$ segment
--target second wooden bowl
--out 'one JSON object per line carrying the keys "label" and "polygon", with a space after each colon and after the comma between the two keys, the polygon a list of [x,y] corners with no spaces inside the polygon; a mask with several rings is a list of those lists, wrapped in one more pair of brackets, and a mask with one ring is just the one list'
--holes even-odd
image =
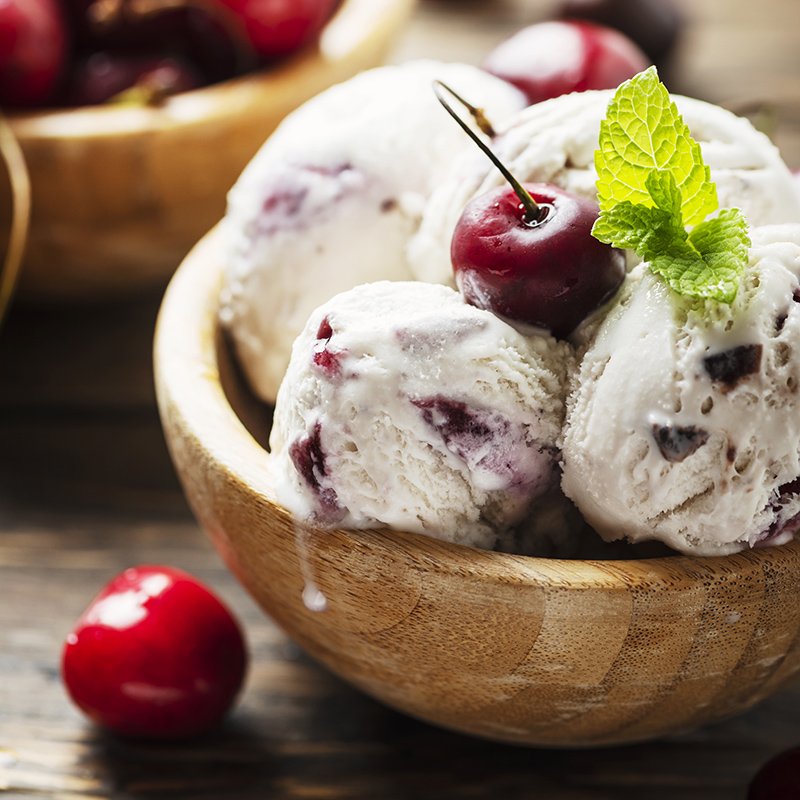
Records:
{"label": "second wooden bowl", "polygon": [[[23,150],[31,178],[33,202],[30,233],[18,293],[35,300],[93,300],[133,293],[165,282],[194,243],[224,212],[226,193],[253,154],[286,114],[323,89],[381,62],[414,5],[414,0],[345,0],[323,32],[318,46],[304,51],[277,68],[179,95],[156,107],[103,106],[69,110],[20,113],[9,119]],[[7,212],[8,198],[0,188],[0,212]]]}
{"label": "second wooden bowl", "polygon": [[268,433],[269,411],[255,403],[232,366],[216,320],[223,259],[214,233],[198,244],[177,273],[165,297],[156,334],[155,363],[160,409],[167,440],[191,506],[228,565],[267,613],[313,656],[363,691],[400,710],[445,727],[502,741],[545,746],[594,746],[632,742],[690,729],[746,710],[800,672],[800,542],[718,558],[669,557],[634,561],[563,561],[484,552],[395,531],[318,530],[298,523],[275,501],[270,463],[262,443]]}

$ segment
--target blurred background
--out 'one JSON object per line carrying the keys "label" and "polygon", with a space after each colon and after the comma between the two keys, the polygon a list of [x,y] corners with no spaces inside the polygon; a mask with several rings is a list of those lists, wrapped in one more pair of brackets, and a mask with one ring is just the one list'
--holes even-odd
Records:
{"label": "blurred background", "polygon": [[[610,751],[548,754],[489,745],[437,731],[384,709],[346,687],[308,661],[253,605],[222,567],[190,516],[164,446],[155,404],[150,350],[159,302],[170,275],[188,249],[224,212],[224,194],[268,132],[292,107],[318,91],[370,65],[424,57],[480,64],[496,44],[526,25],[566,15],[587,17],[623,30],[655,59],[671,90],[712,101],[747,115],[773,138],[791,169],[800,169],[800,53],[796,44],[796,0],[615,0],[560,3],[517,0],[346,0],[336,13],[332,1],[300,30],[276,43],[248,30],[229,33],[224,15],[193,27],[190,40],[168,56],[140,55],[140,35],[152,50],[155,35],[148,27],[126,42],[126,2],[97,2],[102,49],[86,30],[70,33],[72,45],[57,42],[62,33],[49,29],[13,62],[24,20],[11,12],[32,0],[0,0],[0,102],[5,159],[0,175],[0,306],[11,300],[0,325],[0,791],[13,796],[114,797],[331,797],[348,796],[527,797],[534,788],[552,798],[741,798],[754,771],[769,757],[795,743],[800,687],[795,686],[739,720],[666,742]],[[218,588],[245,620],[256,664],[235,722],[196,748],[151,749],[106,739],[85,724],[64,698],[58,679],[58,652],[65,632],[99,585],[116,570],[150,560],[188,568]],[[51,59],[71,58],[70,78],[49,86],[44,64],[49,47]],[[26,251],[19,270],[14,262],[13,213],[25,216]],[[36,62],[27,95],[14,95],[20,63]],[[89,0],[63,0],[70,13],[84,13]],[[27,213],[25,172],[32,188],[31,211]],[[179,36],[166,24],[155,39]],[[150,25],[148,2],[139,9]]]}

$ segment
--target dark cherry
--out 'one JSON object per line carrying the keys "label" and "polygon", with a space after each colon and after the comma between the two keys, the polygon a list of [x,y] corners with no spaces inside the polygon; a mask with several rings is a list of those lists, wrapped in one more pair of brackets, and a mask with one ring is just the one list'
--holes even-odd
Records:
{"label": "dark cherry", "polygon": [[590,314],[614,295],[626,277],[625,259],[622,251],[600,242],[590,234],[600,211],[595,202],[548,184],[521,184],[491,150],[456,112],[445,97],[445,93],[456,100],[468,110],[476,124],[488,135],[493,128],[481,109],[472,105],[441,81],[434,81],[434,92],[443,107],[491,161],[509,184],[478,196],[468,203],[456,225],[451,243],[451,258],[456,282],[466,302],[523,325],[544,328],[559,338],[565,338]]}
{"label": "dark cherry", "polygon": [[669,56],[678,40],[684,25],[684,16],[672,0],[564,0],[557,13],[563,18],[578,18],[591,21],[617,29],[632,40],[656,63],[660,63]]}
{"label": "dark cherry", "polygon": [[572,20],[539,23],[520,30],[493,50],[483,64],[485,70],[517,86],[527,97],[531,104],[572,92],[599,89],[611,89],[648,67],[651,62],[633,42],[617,30],[585,21]]}
{"label": "dark cherry", "polygon": [[457,224],[451,244],[451,256],[456,282],[466,302],[517,322],[547,329],[556,337],[565,338],[591,313],[613,296],[625,278],[625,260],[621,251],[599,242],[590,235],[599,211],[593,201],[573,195],[555,186],[543,184],[525,184],[525,188],[542,210],[538,220],[527,219],[526,210],[513,188],[501,187],[478,196],[467,205]]}
{"label": "dark cherry", "polygon": [[66,24],[57,0],[4,0],[0,5],[0,105],[17,106],[33,106],[45,103],[51,98],[62,74],[67,59],[68,39]]}
{"label": "dark cherry", "polygon": [[285,55],[300,48],[314,37],[321,29],[336,7],[338,0],[294,0],[290,3],[286,0],[216,0],[238,14],[242,19],[249,39],[260,56],[266,59],[271,59]]}
{"label": "dark cherry", "polygon": [[797,800],[800,796],[800,746],[786,751],[778,755],[766,763],[759,771],[751,783],[747,796],[747,800]]}
{"label": "dark cherry", "polygon": [[164,566],[140,566],[126,570],[107,584],[86,610],[67,639],[62,655],[62,676],[70,697],[93,721],[119,734],[138,737],[174,738],[200,734],[216,724],[231,705],[242,684],[248,660],[241,630],[229,611],[211,591],[185,572]]}
{"label": "dark cherry", "polygon": [[256,67],[258,62],[240,19],[218,0],[172,0],[162,3],[157,0],[93,0],[79,17],[78,29],[82,32],[83,50],[103,51],[140,57],[145,54],[177,57],[202,75],[202,84],[224,80]]}
{"label": "dark cherry", "polygon": [[170,95],[196,88],[202,83],[202,78],[187,62],[174,57],[142,56],[102,52],[93,54],[79,62],[74,69],[63,99],[67,105],[90,105],[103,103],[134,87],[141,89],[143,101],[158,100]]}

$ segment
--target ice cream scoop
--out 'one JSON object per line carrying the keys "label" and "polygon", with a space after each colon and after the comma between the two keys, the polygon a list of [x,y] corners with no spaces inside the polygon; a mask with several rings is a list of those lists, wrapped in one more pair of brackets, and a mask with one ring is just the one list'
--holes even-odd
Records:
{"label": "ice cream scoop", "polygon": [[546,336],[524,337],[491,313],[467,305],[452,288],[417,282],[380,282],[360,286],[338,295],[315,311],[293,348],[290,366],[278,394],[270,443],[280,502],[302,520],[350,528],[388,526],[489,549],[527,513],[533,501],[556,483],[556,444],[563,417],[563,383],[569,358],[567,347]]}
{"label": "ice cream scoop", "polygon": [[[800,191],[775,146],[747,120],[717,106],[692,98],[672,96],[694,137],[698,141],[717,187],[720,207],[739,207],[754,226],[800,220]],[[595,199],[597,173],[594,167],[594,153],[598,146],[599,128],[613,94],[609,91],[592,91],[561,96],[525,109],[507,126],[493,144],[493,150],[518,180],[555,184],[574,194]],[[453,233],[460,215],[470,200],[502,184],[503,179],[481,155],[468,150],[452,160],[450,174],[430,197],[419,231],[414,236],[407,250],[415,279],[439,283],[452,283],[450,250]]]}
{"label": "ice cream scoop", "polygon": [[437,104],[430,84],[434,78],[442,78],[484,107],[492,118],[501,120],[525,105],[522,95],[511,86],[471,66],[424,61],[370,70],[323,93],[290,115],[262,148],[230,192],[224,227],[228,242],[228,257],[222,299],[221,318],[233,338],[241,365],[258,396],[271,402],[288,362],[291,345],[313,309],[337,293],[361,283],[384,279],[399,280],[411,278],[405,251],[407,242],[418,226],[428,196],[441,179],[453,155],[470,144]]}
{"label": "ice cream scoop", "polygon": [[698,301],[676,295],[643,264],[636,268],[582,360],[569,401],[563,441],[563,488],[598,534],[607,539],[658,540],[681,552],[700,555],[718,555],[790,540],[800,521],[800,224],[754,228],[749,265],[733,305]]}

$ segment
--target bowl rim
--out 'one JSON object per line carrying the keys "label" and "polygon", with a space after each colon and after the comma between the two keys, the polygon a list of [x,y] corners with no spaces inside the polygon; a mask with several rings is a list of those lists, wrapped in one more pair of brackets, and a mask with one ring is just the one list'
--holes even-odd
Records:
{"label": "bowl rim", "polygon": [[[276,502],[270,460],[234,410],[222,385],[217,349],[221,333],[218,317],[219,299],[224,267],[224,230],[221,222],[196,244],[175,273],[164,296],[157,320],[154,342],[154,367],[158,400],[162,421],[178,419],[208,468],[220,469],[256,502],[266,505],[292,523],[291,513]],[[786,556],[800,557],[800,538],[780,546],[752,549],[729,555],[711,556],[672,555],[637,559],[568,559],[537,557],[476,549],[419,534],[388,529],[347,530],[336,528],[326,532],[337,536],[356,537],[362,534],[387,539],[435,556],[444,570],[463,572],[465,567],[480,574],[481,578],[504,582],[525,583],[532,579],[547,587],[629,591],[631,578],[650,588],[707,583],[710,577],[729,578],[746,574],[760,574],[762,570],[783,561]]]}
{"label": "bowl rim", "polygon": [[74,107],[51,107],[40,109],[9,109],[7,118],[17,137],[23,140],[52,140],[91,139],[133,135],[158,129],[192,125],[230,109],[230,114],[243,107],[251,107],[269,93],[285,93],[292,83],[305,83],[335,62],[352,58],[372,39],[387,41],[412,12],[417,0],[343,0],[324,27],[316,43],[309,44],[276,63],[230,79],[176,94],[156,106],[145,106],[105,104]]}

